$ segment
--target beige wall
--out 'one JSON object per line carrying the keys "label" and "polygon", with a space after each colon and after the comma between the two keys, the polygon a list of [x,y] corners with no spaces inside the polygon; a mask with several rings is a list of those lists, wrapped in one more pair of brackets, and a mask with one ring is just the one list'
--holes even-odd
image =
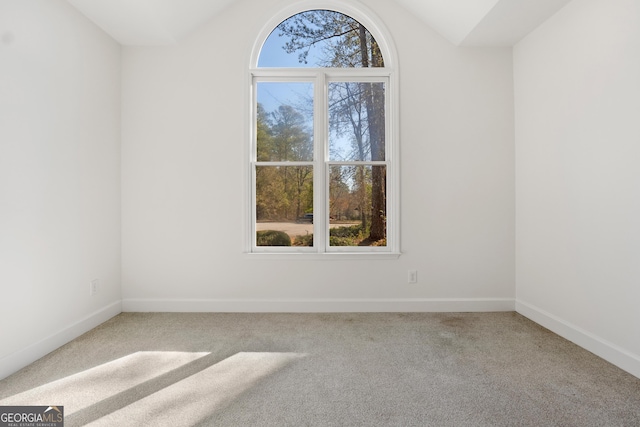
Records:
{"label": "beige wall", "polygon": [[[478,49],[454,47],[396,4],[380,0],[365,2],[393,36],[400,63],[401,238],[403,255],[398,260],[366,261],[254,260],[243,255],[246,192],[245,163],[248,121],[247,92],[249,55],[258,33],[282,1],[245,1],[236,2],[211,22],[173,47],[153,48],[128,47],[123,49],[123,218],[123,295],[125,309],[228,309],[249,307],[244,301],[263,309],[304,309],[304,303],[322,302],[324,310],[359,306],[340,303],[376,300],[378,309],[399,309],[398,301],[418,302],[435,299],[514,300],[514,198],[512,65],[510,48]],[[407,269],[418,269],[419,284],[407,285]]]}
{"label": "beige wall", "polygon": [[640,167],[640,125],[640,3],[634,0],[575,0],[514,47],[516,132],[517,248],[517,309],[640,377],[640,285]]}
{"label": "beige wall", "polygon": [[[0,310],[0,362],[13,366],[14,362],[27,363],[34,352],[24,355],[16,353],[30,347],[37,347],[62,330],[67,334],[52,344],[60,344],[77,332],[73,326],[89,316],[102,312],[120,301],[120,46],[63,0],[3,0],[0,4],[0,155],[0,282],[2,306]],[[100,293],[90,297],[89,288],[92,279],[100,279]]]}

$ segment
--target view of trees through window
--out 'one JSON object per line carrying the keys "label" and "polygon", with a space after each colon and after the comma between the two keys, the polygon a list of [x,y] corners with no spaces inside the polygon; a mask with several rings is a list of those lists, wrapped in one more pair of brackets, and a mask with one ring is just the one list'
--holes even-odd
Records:
{"label": "view of trees through window", "polygon": [[[387,186],[385,95],[387,80],[374,75],[329,73],[330,69],[360,68],[365,69],[384,67],[384,61],[377,42],[364,26],[349,16],[329,10],[311,10],[294,15],[277,26],[267,39],[261,51],[258,66],[266,68],[327,69],[321,81],[313,74],[292,71],[256,78],[254,192],[256,228],[256,246],[313,246],[314,233],[327,233],[317,229],[318,217],[329,230],[329,246],[386,246]],[[326,197],[322,213],[314,205],[314,190]],[[322,124],[314,114],[319,104],[322,109]],[[325,84],[322,91],[316,90],[319,84]]]}

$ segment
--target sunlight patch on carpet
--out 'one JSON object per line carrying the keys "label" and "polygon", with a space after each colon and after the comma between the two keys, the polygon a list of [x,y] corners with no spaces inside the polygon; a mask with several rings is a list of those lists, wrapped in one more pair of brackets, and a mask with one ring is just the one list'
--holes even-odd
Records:
{"label": "sunlight patch on carpet", "polygon": [[251,388],[260,380],[282,369],[292,362],[307,355],[296,353],[248,352],[240,352],[189,377],[120,409],[89,424],[93,426],[142,425],[166,426],[185,425],[195,425]]}
{"label": "sunlight patch on carpet", "polygon": [[0,401],[0,405],[4,406],[35,405],[48,405],[52,402],[57,402],[65,407],[65,417],[70,415],[167,373],[210,354],[205,352],[140,351],[115,360],[12,396]]}

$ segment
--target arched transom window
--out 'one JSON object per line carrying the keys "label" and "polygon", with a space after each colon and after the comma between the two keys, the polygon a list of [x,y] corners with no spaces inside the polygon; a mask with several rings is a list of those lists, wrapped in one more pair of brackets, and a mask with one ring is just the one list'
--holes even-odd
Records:
{"label": "arched transom window", "polygon": [[277,25],[264,40],[251,72],[252,88],[252,125],[250,158],[251,172],[251,252],[368,253],[398,253],[395,146],[393,131],[392,72],[379,41],[363,23],[337,10],[313,9],[294,14]]}

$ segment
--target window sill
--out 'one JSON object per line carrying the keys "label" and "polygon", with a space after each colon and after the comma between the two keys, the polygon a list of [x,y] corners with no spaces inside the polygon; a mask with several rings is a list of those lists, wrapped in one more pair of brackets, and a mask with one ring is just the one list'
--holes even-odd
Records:
{"label": "window sill", "polygon": [[246,258],[260,260],[275,260],[279,259],[284,260],[341,260],[390,260],[397,259],[401,256],[401,252],[388,252],[352,253],[345,252],[337,253],[286,253],[264,252],[257,252],[253,253],[244,253]]}

